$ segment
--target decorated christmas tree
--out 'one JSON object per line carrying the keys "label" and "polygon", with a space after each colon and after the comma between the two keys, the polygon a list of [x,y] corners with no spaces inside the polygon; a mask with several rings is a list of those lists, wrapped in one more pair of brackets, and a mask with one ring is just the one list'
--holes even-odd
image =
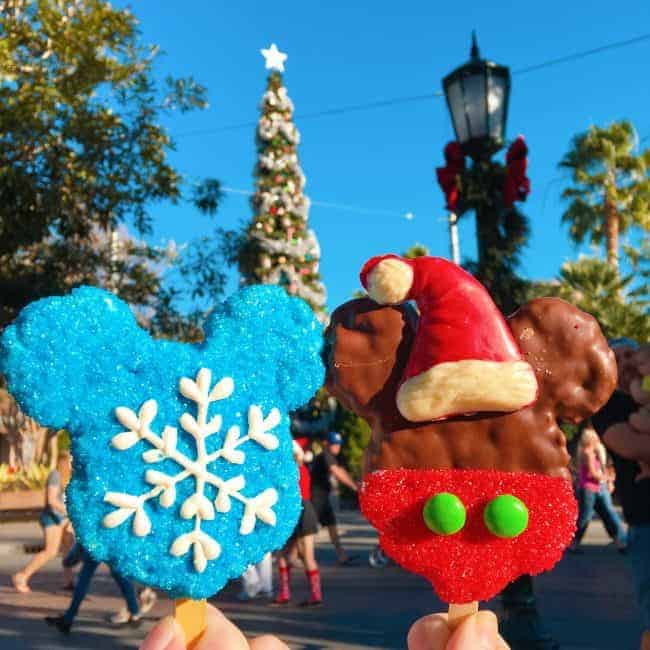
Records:
{"label": "decorated christmas tree", "polygon": [[271,70],[261,105],[261,115],[258,125],[256,138],[258,157],[255,168],[256,186],[251,202],[253,213],[238,259],[243,284],[276,284],[284,287],[289,294],[296,295],[307,301],[318,315],[324,317],[326,293],[319,274],[320,247],[314,232],[308,226],[309,199],[304,193],[306,179],[299,164],[297,152],[300,136],[292,120],[293,104],[283,83],[282,74],[286,57],[274,44],[268,49],[261,50],[266,62],[266,68]]}

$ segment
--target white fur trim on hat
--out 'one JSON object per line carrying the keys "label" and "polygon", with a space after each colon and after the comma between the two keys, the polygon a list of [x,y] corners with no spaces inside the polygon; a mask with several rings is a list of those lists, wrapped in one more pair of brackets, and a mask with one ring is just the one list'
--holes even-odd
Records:
{"label": "white fur trim on hat", "polygon": [[443,362],[418,375],[410,378],[399,388],[396,399],[399,411],[410,422],[423,422],[452,416],[482,412],[512,412],[529,405],[536,400],[538,389],[537,379],[531,366],[524,361],[512,361],[502,362],[475,360],[462,360],[455,362]]}

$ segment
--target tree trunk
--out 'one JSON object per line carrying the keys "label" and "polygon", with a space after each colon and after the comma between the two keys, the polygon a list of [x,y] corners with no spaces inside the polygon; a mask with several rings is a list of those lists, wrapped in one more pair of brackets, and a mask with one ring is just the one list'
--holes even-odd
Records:
{"label": "tree trunk", "polygon": [[615,202],[608,196],[606,196],[604,209],[605,213],[605,229],[606,251],[608,264],[618,273],[619,264],[619,218],[618,211]]}

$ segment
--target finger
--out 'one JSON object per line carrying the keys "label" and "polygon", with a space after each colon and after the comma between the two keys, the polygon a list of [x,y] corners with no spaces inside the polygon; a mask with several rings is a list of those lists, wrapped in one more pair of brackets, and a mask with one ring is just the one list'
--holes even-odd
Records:
{"label": "finger", "polygon": [[510,650],[510,647],[503,638],[499,635],[498,638],[496,648],[498,650]]}
{"label": "finger", "polygon": [[140,650],[185,650],[185,640],[183,632],[180,626],[173,617],[169,616],[160,621],[154,626],[140,646]]}
{"label": "finger", "polygon": [[447,615],[438,613],[426,616],[415,622],[409,631],[407,639],[408,650],[445,650],[448,641],[451,635],[447,622]]}
{"label": "finger", "polygon": [[472,648],[472,650],[500,650],[500,639],[498,631],[498,623],[497,618],[494,613],[488,610],[481,610],[477,614],[467,618],[454,632],[448,644],[446,650],[464,650],[468,648]]}
{"label": "finger", "polygon": [[250,650],[289,650],[289,647],[277,637],[269,635],[265,635],[252,639],[250,642]]}
{"label": "finger", "polygon": [[207,627],[205,632],[196,646],[195,650],[249,650],[249,645],[241,631],[216,608],[208,603],[206,612],[207,616]]}

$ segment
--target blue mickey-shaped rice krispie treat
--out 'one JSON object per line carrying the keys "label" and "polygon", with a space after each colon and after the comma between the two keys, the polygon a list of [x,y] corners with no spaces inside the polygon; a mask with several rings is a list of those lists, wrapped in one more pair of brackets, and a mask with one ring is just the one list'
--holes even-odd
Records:
{"label": "blue mickey-shaped rice krispie treat", "polygon": [[171,597],[206,598],[270,551],[281,547],[293,531],[301,508],[296,464],[293,460],[288,413],[308,401],[322,383],[321,328],[307,304],[276,287],[254,286],[240,291],[211,314],[203,343],[196,345],[152,339],[136,322],[128,306],[113,295],[97,288],[81,287],[67,296],[44,299],[27,306],[1,336],[1,371],[6,375],[9,389],[26,412],[47,427],[68,429],[72,437],[73,476],[67,491],[67,505],[79,541],[97,561],[105,561],[125,576],[167,591]]}

